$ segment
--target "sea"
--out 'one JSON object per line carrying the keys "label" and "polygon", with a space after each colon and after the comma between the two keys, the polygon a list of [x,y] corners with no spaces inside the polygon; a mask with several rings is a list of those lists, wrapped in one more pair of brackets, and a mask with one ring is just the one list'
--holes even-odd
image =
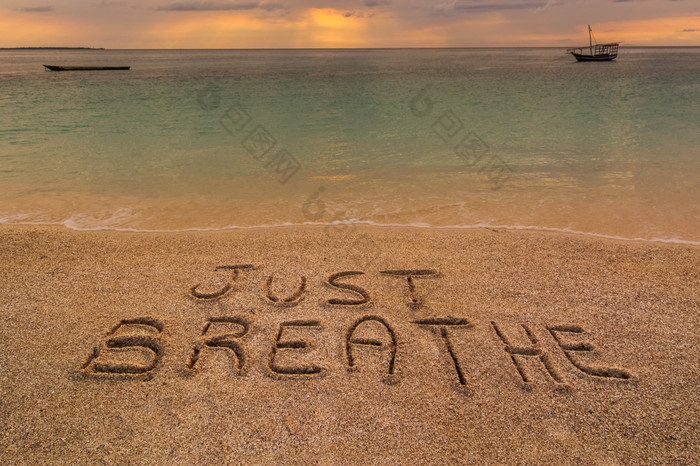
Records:
{"label": "sea", "polygon": [[[56,224],[79,230],[172,231],[254,228],[291,225],[388,225],[421,228],[505,228],[561,231],[633,240],[700,244],[700,47],[638,48],[623,45],[615,62],[579,63],[562,48],[338,49],[278,50],[0,50],[0,224]],[[45,72],[43,65],[131,66],[129,71]]]}

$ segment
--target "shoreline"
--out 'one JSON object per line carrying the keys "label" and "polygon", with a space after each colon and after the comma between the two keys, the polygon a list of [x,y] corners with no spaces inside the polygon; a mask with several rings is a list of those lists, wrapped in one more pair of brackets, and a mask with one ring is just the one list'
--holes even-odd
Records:
{"label": "shoreline", "polygon": [[518,225],[497,225],[483,224],[464,226],[440,226],[424,224],[380,224],[369,221],[356,221],[344,222],[339,221],[335,222],[309,222],[298,224],[281,224],[246,226],[238,226],[190,228],[178,229],[146,229],[103,227],[83,228],[67,226],[66,222],[54,223],[0,223],[0,228],[26,227],[31,228],[57,228],[80,232],[150,233],[193,233],[200,232],[204,233],[283,229],[296,228],[322,229],[351,227],[351,228],[424,230],[445,231],[470,231],[474,230],[526,232],[559,234],[626,242],[656,244],[673,244],[689,246],[700,246],[700,241],[677,239],[654,238],[650,239],[637,237],[632,238],[616,235],[581,231],[564,228]]}
{"label": "shoreline", "polygon": [[353,236],[312,227],[204,232],[157,233],[71,230],[58,226],[1,225],[0,230],[0,291],[4,308],[0,316],[0,359],[3,394],[0,411],[5,428],[0,437],[0,458],[5,462],[161,462],[352,463],[448,462],[547,463],[574,460],[589,463],[693,462],[700,439],[700,395],[695,389],[700,363],[694,352],[700,330],[700,249],[689,245],[639,243],[548,232],[357,227]]}

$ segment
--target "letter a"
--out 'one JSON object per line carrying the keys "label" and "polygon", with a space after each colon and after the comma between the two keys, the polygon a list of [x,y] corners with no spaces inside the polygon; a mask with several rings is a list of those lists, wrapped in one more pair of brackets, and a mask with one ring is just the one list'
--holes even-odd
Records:
{"label": "letter a", "polygon": [[[357,321],[349,330],[346,336],[346,353],[347,363],[350,370],[355,369],[355,358],[353,354],[353,345],[360,345],[382,349],[388,348],[390,353],[388,368],[388,375],[393,375],[397,348],[397,343],[396,336],[393,330],[386,320],[378,316],[364,316]],[[389,337],[389,342],[385,344],[380,340],[372,338],[366,338],[355,336],[355,332],[366,322],[376,322],[383,327]]]}

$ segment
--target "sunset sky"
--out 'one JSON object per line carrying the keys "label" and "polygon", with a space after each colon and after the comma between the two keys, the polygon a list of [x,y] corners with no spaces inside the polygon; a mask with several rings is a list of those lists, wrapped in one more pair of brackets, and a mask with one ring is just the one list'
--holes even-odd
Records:
{"label": "sunset sky", "polygon": [[692,0],[338,0],[0,0],[0,47],[37,46],[83,46],[113,48],[230,48],[407,47],[546,46],[574,46],[588,42],[586,24],[590,23],[599,42],[621,41],[628,45],[700,45],[700,1]]}

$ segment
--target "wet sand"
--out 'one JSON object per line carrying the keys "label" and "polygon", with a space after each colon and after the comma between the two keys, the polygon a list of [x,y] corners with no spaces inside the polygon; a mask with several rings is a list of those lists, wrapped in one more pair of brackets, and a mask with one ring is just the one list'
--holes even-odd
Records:
{"label": "wet sand", "polygon": [[9,226],[0,227],[0,421],[0,461],[4,464],[70,463],[143,464],[226,463],[355,464],[495,463],[688,464],[700,458],[700,357],[700,247],[620,241],[548,232],[355,228],[340,226],[178,233],[78,232],[57,227]]}

